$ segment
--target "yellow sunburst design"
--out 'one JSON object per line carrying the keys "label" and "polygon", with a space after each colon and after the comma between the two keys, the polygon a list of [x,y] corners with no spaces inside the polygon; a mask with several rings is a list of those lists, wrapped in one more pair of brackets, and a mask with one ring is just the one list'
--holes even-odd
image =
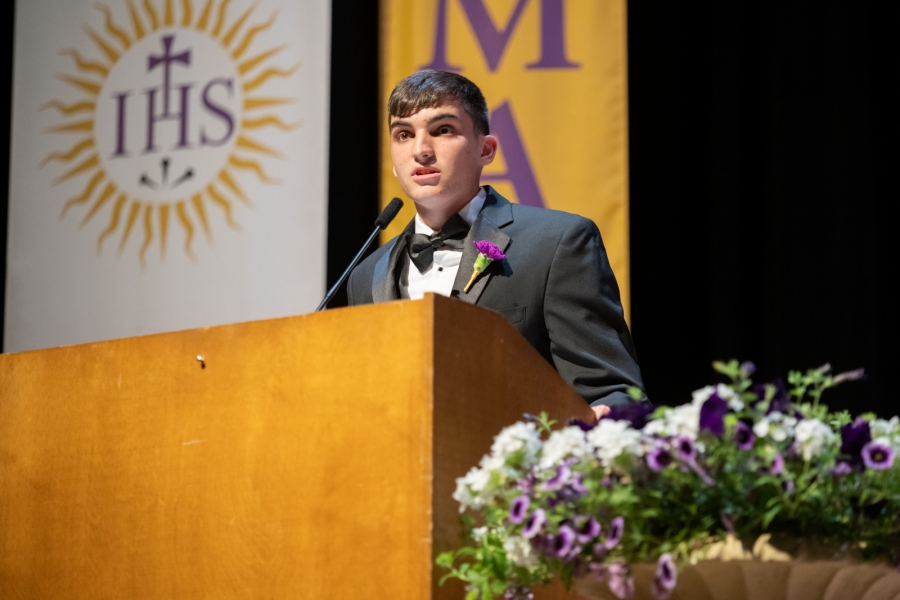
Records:
{"label": "yellow sunburst design", "polygon": [[[122,252],[134,237],[141,263],[145,265],[145,255],[154,242],[159,242],[161,259],[165,258],[170,222],[176,223],[184,232],[184,252],[195,261],[192,245],[198,230],[212,243],[211,212],[220,215],[225,224],[235,230],[241,229],[234,216],[234,198],[249,207],[251,200],[234,177],[237,171],[249,172],[265,185],[278,183],[255,157],[284,158],[282,153],[252,137],[251,132],[265,128],[274,128],[288,133],[303,123],[287,123],[270,110],[297,101],[291,98],[263,93],[264,85],[274,78],[288,78],[298,70],[299,63],[287,69],[266,65],[287,46],[279,45],[256,51],[251,49],[258,36],[274,25],[277,11],[263,21],[251,23],[258,1],[232,20],[228,17],[231,0],[179,1],[177,8],[173,0],[125,0],[130,23],[124,27],[117,23],[109,6],[96,4],[103,17],[103,30],[85,27],[86,35],[96,50],[96,57],[85,57],[77,49],[64,49],[62,54],[71,58],[74,70],[58,77],[81,95],[73,101],[53,99],[41,108],[55,110],[60,120],[46,131],[77,140],[47,155],[41,164],[62,163],[62,172],[53,180],[55,186],[81,176],[86,179],[80,192],[66,201],[60,218],[65,218],[70,211],[83,210],[80,228],[102,213],[108,215],[108,223],[97,239],[97,254],[101,253],[105,241],[118,237],[118,254]],[[242,95],[242,111],[236,115],[232,134],[233,146],[217,173],[200,183],[201,187],[183,196],[176,194],[151,201],[131,192],[104,167],[104,153],[98,148],[97,121],[101,90],[114,68],[134,45],[161,30],[197,32],[215,41],[232,63]],[[166,107],[170,95],[166,87]]]}

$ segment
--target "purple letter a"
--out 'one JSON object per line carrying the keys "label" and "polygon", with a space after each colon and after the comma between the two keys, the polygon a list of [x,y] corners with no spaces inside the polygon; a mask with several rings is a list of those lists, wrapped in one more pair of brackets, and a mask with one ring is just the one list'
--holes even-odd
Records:
{"label": "purple letter a", "polygon": [[524,205],[544,207],[544,203],[525,148],[516,126],[509,103],[505,102],[491,112],[490,119],[492,131],[497,137],[500,142],[507,168],[506,173],[496,174],[486,174],[481,177],[482,182],[499,181],[509,181],[513,186],[519,203]]}

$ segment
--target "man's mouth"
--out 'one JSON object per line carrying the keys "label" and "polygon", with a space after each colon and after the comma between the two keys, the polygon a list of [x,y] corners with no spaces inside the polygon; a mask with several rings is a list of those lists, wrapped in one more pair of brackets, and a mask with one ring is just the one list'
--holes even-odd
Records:
{"label": "man's mouth", "polygon": [[432,167],[419,167],[414,170],[412,177],[415,182],[424,182],[434,180],[438,178],[440,174],[440,170]]}

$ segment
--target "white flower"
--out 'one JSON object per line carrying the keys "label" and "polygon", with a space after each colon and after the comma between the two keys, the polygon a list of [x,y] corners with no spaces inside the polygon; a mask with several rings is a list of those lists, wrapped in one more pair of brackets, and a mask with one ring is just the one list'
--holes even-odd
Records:
{"label": "white flower", "polygon": [[490,454],[483,457],[480,462],[480,467],[487,472],[487,477],[490,478],[491,474],[495,472],[501,474],[508,474],[510,470],[506,468],[506,462],[504,457]]}
{"label": "white flower", "polygon": [[544,445],[540,464],[541,468],[548,468],[558,464],[564,459],[570,456],[582,459],[591,455],[591,448],[586,439],[585,432],[576,426],[569,426],[553,432]]}
{"label": "white flower", "polygon": [[889,420],[875,419],[869,422],[871,434],[873,438],[886,438],[890,441],[890,445],[900,453],[900,418],[895,416]]}
{"label": "white flower", "polygon": [[669,435],[667,432],[667,421],[664,415],[663,417],[648,422],[643,429],[644,433],[649,436],[665,436]]}
{"label": "white flower", "polygon": [[778,411],[773,411],[767,415],[761,420],[754,425],[753,429],[756,436],[762,438],[769,436],[776,442],[782,442],[789,438],[794,436],[795,427],[797,423],[797,419],[790,416],[786,416],[782,413]]}
{"label": "white flower", "polygon": [[473,528],[471,533],[473,540],[479,543],[483,540],[486,535],[488,531],[487,525],[481,527]]}
{"label": "white flower", "polygon": [[714,386],[707,386],[696,391],[692,392],[692,398],[693,404],[701,405],[712,396],[713,393],[717,391],[717,388]]}
{"label": "white flower", "polygon": [[462,513],[468,508],[478,509],[484,505],[484,501],[471,493],[471,492],[465,483],[464,478],[457,478],[456,482],[457,486],[453,494],[453,498],[459,503],[459,512]]}
{"label": "white flower", "polygon": [[511,536],[504,541],[503,546],[508,558],[515,564],[520,567],[530,567],[538,564],[538,559],[530,541],[520,536]]}
{"label": "white flower", "polygon": [[491,455],[505,459],[514,453],[524,449],[527,463],[531,463],[541,447],[541,439],[535,423],[526,422],[519,422],[502,430],[495,438],[491,448]]}
{"label": "white flower", "polygon": [[699,420],[700,406],[693,404],[686,404],[675,408],[666,414],[668,423],[669,435],[673,436],[678,435],[687,437],[691,439],[696,439],[699,428]]}
{"label": "white flower", "polygon": [[465,476],[456,480],[457,487],[452,497],[460,504],[460,512],[464,512],[466,508],[479,509],[485,506],[487,500],[490,496],[488,486],[491,480],[492,470],[477,467],[473,467]]}
{"label": "white flower", "polygon": [[602,419],[595,428],[588,432],[587,439],[596,449],[596,455],[607,465],[625,451],[637,456],[643,456],[644,451],[641,442],[642,436],[640,432],[631,428],[630,423],[626,421],[617,421],[609,419]]}
{"label": "white flower", "polygon": [[[665,411],[661,417],[648,423],[642,430],[646,436],[657,435],[663,437],[685,436],[695,441],[699,428],[699,415],[702,402],[697,402],[695,397],[695,403],[685,404]],[[704,391],[699,389],[695,394]],[[703,398],[703,402],[709,398]]]}
{"label": "white flower", "polygon": [[477,467],[473,467],[462,479],[463,483],[469,487],[473,491],[477,493],[478,492],[484,491],[490,481],[490,477],[491,473],[489,469],[484,469]]}
{"label": "white flower", "polygon": [[829,426],[817,419],[806,419],[798,423],[795,430],[796,438],[796,446],[803,456],[804,460],[809,461],[815,455],[821,452],[826,445],[835,441],[838,438]]}

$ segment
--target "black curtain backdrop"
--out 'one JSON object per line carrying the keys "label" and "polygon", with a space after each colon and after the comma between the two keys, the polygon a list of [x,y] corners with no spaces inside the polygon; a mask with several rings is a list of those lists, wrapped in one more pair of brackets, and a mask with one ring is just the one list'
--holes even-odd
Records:
{"label": "black curtain backdrop", "polygon": [[[710,361],[734,357],[756,361],[761,380],[830,362],[838,369],[868,368],[868,382],[847,384],[825,396],[833,407],[896,413],[890,386],[898,334],[892,280],[897,271],[889,208],[897,194],[886,178],[894,156],[887,82],[896,74],[888,28],[894,19],[874,3],[827,2],[781,3],[670,3],[635,0],[628,3],[631,202],[632,328],[649,395],[657,403],[678,404],[689,400],[691,391],[715,380]],[[336,281],[372,228],[378,209],[379,146],[378,7],[372,0],[333,0],[333,13],[327,285]],[[13,7],[2,9],[4,61],[0,99],[0,140],[8,140]],[[5,271],[8,144],[0,142],[0,275]],[[330,306],[347,302],[343,290]]]}
{"label": "black curtain backdrop", "polygon": [[[337,281],[373,230],[379,210],[380,185],[379,134],[381,130],[379,82],[379,8],[377,0],[332,0],[332,50],[330,120],[328,245],[327,258],[327,285],[329,289]],[[330,303],[329,308],[347,306],[345,284]],[[368,253],[377,248],[377,240]]]}
{"label": "black curtain backdrop", "polygon": [[896,22],[866,2],[772,3],[669,3],[629,1],[629,34],[633,333],[650,398],[667,404],[688,401],[688,392],[712,379],[711,360],[719,358],[753,359],[763,379],[831,362],[835,369],[867,368],[869,381],[831,390],[824,399],[833,407],[896,413],[890,388],[898,329],[891,282],[897,267],[888,209],[897,192],[888,187],[886,167],[891,147],[887,132],[887,79],[897,70],[884,68],[888,54],[886,23]]}

